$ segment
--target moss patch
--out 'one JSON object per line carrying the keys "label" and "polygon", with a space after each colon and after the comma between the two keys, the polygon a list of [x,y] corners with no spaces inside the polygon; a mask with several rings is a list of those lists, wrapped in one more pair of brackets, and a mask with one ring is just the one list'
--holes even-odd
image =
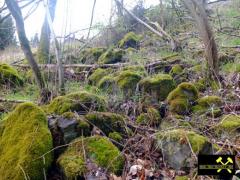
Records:
{"label": "moss patch", "polygon": [[98,62],[100,64],[113,64],[119,62],[123,61],[122,60],[122,56],[123,58],[124,51],[120,49],[115,49],[111,48],[109,49],[99,57]]}
{"label": "moss patch", "polygon": [[93,113],[89,113],[85,116],[87,120],[93,124],[101,130],[108,136],[110,132],[118,132],[124,135],[125,133],[126,135],[125,122],[124,124],[125,118],[121,115],[117,114],[108,112],[91,112]]}
{"label": "moss patch", "polygon": [[119,41],[119,47],[122,48],[133,48],[138,49],[139,46],[140,36],[139,36],[133,32],[130,32],[126,34],[123,38],[123,39]]}
{"label": "moss patch", "polygon": [[124,162],[124,158],[121,154],[119,150],[106,138],[98,136],[95,136],[86,138],[82,139],[82,138],[75,139],[65,152],[59,157],[58,162],[63,170],[65,174],[68,179],[75,179],[83,175],[83,173],[87,171],[86,162],[84,161],[84,157],[83,148],[85,151],[85,153],[87,157],[88,158],[99,166],[104,168],[108,168],[107,170],[118,175],[121,173],[123,166]]}
{"label": "moss patch", "polygon": [[110,73],[109,70],[100,68],[97,69],[90,75],[88,79],[91,85],[97,85],[102,78]]}
{"label": "moss patch", "polygon": [[45,107],[46,111],[49,113],[64,114],[62,113],[72,111],[81,112],[86,112],[90,110],[102,111],[106,110],[106,104],[105,100],[101,97],[94,94],[83,91],[82,92],[78,92],[69,94],[64,96],[60,96],[54,99],[50,104]]}
{"label": "moss patch", "polygon": [[18,73],[17,70],[7,64],[1,64],[0,62],[0,85],[5,84],[3,85],[7,85],[16,86],[23,85],[23,80]]}
{"label": "moss patch", "polygon": [[110,138],[118,142],[121,142],[123,138],[120,133],[116,132],[111,132],[113,133],[109,133],[109,138]]}
{"label": "moss patch", "polygon": [[161,117],[159,111],[154,108],[148,108],[146,113],[143,113],[138,116],[136,121],[138,124],[149,125],[159,125],[161,122]]}
{"label": "moss patch", "polygon": [[216,127],[216,132],[219,134],[226,133],[230,135],[233,134],[233,135],[237,133],[239,131],[240,127],[240,117],[239,115],[235,115],[231,114],[233,115],[228,115],[224,116],[220,122]]}
{"label": "moss patch", "polygon": [[193,107],[193,112],[200,114],[206,113],[210,113],[211,114],[215,117],[215,116],[219,115],[219,110],[221,113],[220,106],[222,105],[222,101],[220,97],[216,96],[207,96],[203,97],[197,100],[197,105]]}
{"label": "moss patch", "polygon": [[183,71],[183,70],[181,66],[177,64],[178,65],[174,65],[171,70],[170,73],[170,75],[174,76],[173,77],[182,73]]}
{"label": "moss patch", "polygon": [[147,77],[141,80],[139,83],[140,88],[145,92],[150,94],[156,98],[161,101],[165,100],[169,93],[170,92],[174,89],[175,85],[175,83],[173,79],[170,75],[164,74],[158,74],[152,77]]}
{"label": "moss patch", "polygon": [[47,119],[43,111],[35,105],[31,103],[24,103],[17,106],[15,110],[8,115],[3,121],[4,127],[2,134],[0,138],[0,170],[1,178],[4,179],[21,180],[25,179],[23,171],[25,172],[27,177],[31,179],[41,180],[44,179],[43,169],[47,170],[51,164],[52,160],[51,152],[45,156],[45,165],[43,159],[39,157],[53,148],[52,143],[52,137],[50,132],[48,129]]}
{"label": "moss patch", "polygon": [[128,90],[132,92],[134,92],[136,89],[136,87],[138,83],[141,79],[141,77],[137,72],[133,72],[129,70],[125,70],[125,71],[120,72],[118,76],[116,77],[116,81],[119,88],[123,90]]}
{"label": "moss patch", "polygon": [[198,97],[198,91],[194,85],[190,83],[186,83],[186,82],[178,85],[176,89],[175,89],[168,95],[167,100],[170,105],[170,108],[169,108],[171,112],[183,115],[187,113],[191,110],[191,102],[195,102]]}
{"label": "moss patch", "polygon": [[206,144],[210,142],[208,140],[207,138],[192,131],[188,131],[183,129],[176,129],[168,131],[159,133],[157,136],[158,139],[162,139],[162,141],[173,141],[181,143],[188,143],[186,138],[188,138],[190,144],[194,153],[198,153],[201,152]]}
{"label": "moss patch", "polygon": [[101,47],[96,47],[92,48],[87,48],[81,52],[80,57],[80,62],[87,64],[92,64],[97,62],[99,57],[106,51],[106,49]]}

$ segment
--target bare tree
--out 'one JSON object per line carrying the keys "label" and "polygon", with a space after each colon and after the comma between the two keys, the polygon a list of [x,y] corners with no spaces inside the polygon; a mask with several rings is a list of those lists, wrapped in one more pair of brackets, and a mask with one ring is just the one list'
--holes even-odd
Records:
{"label": "bare tree", "polygon": [[195,19],[198,30],[204,44],[205,48],[205,53],[207,61],[208,70],[207,75],[210,79],[218,79],[219,77],[219,71],[218,56],[218,52],[216,44],[213,33],[208,20],[207,14],[204,8],[205,3],[202,2],[204,1],[192,0],[183,0],[184,3],[187,8],[190,12],[193,18]]}
{"label": "bare tree", "polygon": [[49,91],[46,89],[45,88],[45,84],[38,66],[35,60],[30,47],[29,42],[26,36],[24,22],[21,10],[20,9],[17,2],[14,0],[5,0],[5,1],[10,12],[14,18],[16,22],[16,27],[18,36],[21,46],[21,47],[28,62],[34,74],[36,81],[41,93],[41,98],[42,96],[41,102],[43,103],[48,100]]}
{"label": "bare tree", "polygon": [[[38,58],[38,62],[43,63],[51,63],[49,56],[50,42],[50,38],[51,32],[49,26],[47,15],[46,13],[45,16],[44,22],[42,26],[41,33],[40,41],[38,49],[38,54],[37,52]],[[57,1],[58,0],[49,0],[48,6],[52,21],[53,21],[55,16],[55,12]]]}

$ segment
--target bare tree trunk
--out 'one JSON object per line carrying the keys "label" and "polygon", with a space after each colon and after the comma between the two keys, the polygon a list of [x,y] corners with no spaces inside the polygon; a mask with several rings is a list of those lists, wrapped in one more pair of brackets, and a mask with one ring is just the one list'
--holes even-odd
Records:
{"label": "bare tree trunk", "polygon": [[[124,10],[131,16],[141,24],[157,35],[161,37],[166,36],[164,35],[168,35],[167,38],[171,37],[170,41],[171,45],[173,51],[176,51],[180,49],[178,46],[179,46],[173,38],[161,28],[158,27],[160,31],[159,31],[155,29],[145,22],[139,18],[134,14],[131,11],[127,10],[123,5],[123,10]],[[119,0],[115,0],[116,3],[120,3]]]}
{"label": "bare tree trunk", "polygon": [[14,0],[5,0],[6,3],[9,10],[14,18],[16,22],[16,27],[18,35],[19,40],[21,45],[21,47],[28,62],[33,72],[38,86],[41,92],[41,95],[45,96],[47,94],[43,92],[48,92],[45,88],[45,84],[40,71],[38,65],[35,60],[30,47],[29,42],[26,36],[25,30],[23,17],[20,9],[16,1]]}
{"label": "bare tree trunk", "polygon": [[196,0],[183,0],[184,3],[187,8],[188,9],[195,20],[199,31],[199,33],[203,41],[205,48],[205,52],[207,61],[208,71],[207,75],[209,79],[214,79],[218,80],[219,76],[219,72],[218,55],[217,45],[216,44],[212,30],[209,23],[207,15],[202,3]]}
{"label": "bare tree trunk", "polygon": [[[47,14],[45,14],[44,22],[42,26],[40,39],[40,43],[39,44],[37,56],[38,56],[38,62],[41,63],[51,63],[51,59],[49,58],[50,44],[50,37],[51,33],[48,22]],[[49,0],[49,9],[52,21],[53,21],[55,16],[55,12],[57,1],[58,0]]]}
{"label": "bare tree trunk", "polygon": [[46,9],[46,14],[48,25],[50,31],[53,36],[55,45],[55,51],[57,62],[58,70],[59,86],[59,91],[61,95],[65,94],[64,79],[64,72],[62,63],[62,59],[60,53],[60,49],[59,44],[56,37],[55,32],[54,34],[53,23],[50,8],[48,5],[46,0],[44,0],[44,4]]}

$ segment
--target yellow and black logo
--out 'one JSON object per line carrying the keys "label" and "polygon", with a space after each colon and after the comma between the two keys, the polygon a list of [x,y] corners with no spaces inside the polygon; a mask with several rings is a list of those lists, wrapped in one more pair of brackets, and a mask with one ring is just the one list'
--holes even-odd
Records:
{"label": "yellow and black logo", "polygon": [[235,174],[235,159],[234,155],[199,155],[198,158],[198,174],[201,175],[214,175],[227,176],[231,176]]}

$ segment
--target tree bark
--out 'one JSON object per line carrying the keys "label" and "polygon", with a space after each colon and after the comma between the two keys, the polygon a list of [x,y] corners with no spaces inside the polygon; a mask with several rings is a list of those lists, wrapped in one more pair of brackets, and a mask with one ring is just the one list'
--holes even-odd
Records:
{"label": "tree bark", "polygon": [[[43,63],[51,63],[51,60],[49,55],[50,47],[50,37],[51,33],[48,22],[47,14],[45,14],[44,22],[42,26],[41,33],[40,42],[39,44],[37,56],[38,56],[38,62]],[[55,12],[57,1],[58,0],[49,0],[49,9],[52,21],[53,21],[55,16]]]}
{"label": "tree bark", "polygon": [[5,1],[10,12],[14,18],[16,22],[16,27],[18,36],[21,46],[21,47],[28,62],[33,72],[38,86],[40,90],[43,90],[45,88],[45,84],[42,77],[41,73],[35,60],[30,47],[29,42],[26,36],[25,30],[23,17],[20,9],[16,1],[14,0],[5,0]]}
{"label": "tree bark", "polygon": [[183,0],[184,3],[187,8],[190,12],[193,18],[195,19],[198,30],[205,47],[205,53],[207,62],[208,70],[207,74],[208,78],[216,80],[220,79],[219,78],[219,73],[218,54],[217,46],[216,44],[212,30],[209,23],[207,15],[202,3],[196,0]]}

